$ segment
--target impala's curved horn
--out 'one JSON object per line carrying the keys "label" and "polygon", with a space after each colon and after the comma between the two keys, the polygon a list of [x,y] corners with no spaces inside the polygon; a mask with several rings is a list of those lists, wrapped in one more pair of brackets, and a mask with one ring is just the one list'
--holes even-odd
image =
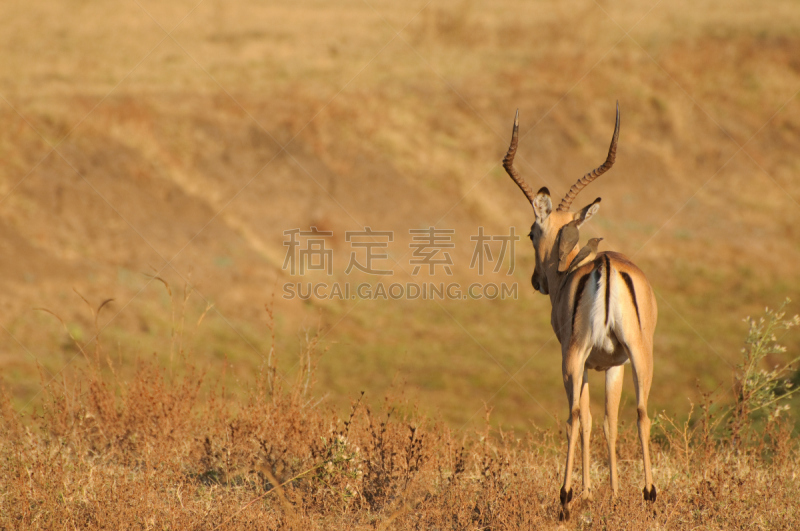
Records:
{"label": "impala's curved horn", "polygon": [[515,117],[510,146],[504,159],[503,160],[503,166],[508,174],[520,188],[527,198],[529,202],[533,202],[535,197],[531,188],[519,174],[514,167],[513,163],[517,149],[518,141],[518,128],[519,110],[517,109]]}
{"label": "impala's curved horn", "polygon": [[617,144],[619,133],[620,119],[619,104],[617,100],[616,111],[616,123],[614,133],[611,142],[606,161],[599,167],[588,173],[581,178],[573,185],[557,207],[557,211],[568,211],[573,201],[581,190],[594,180],[610,169],[615,161]]}

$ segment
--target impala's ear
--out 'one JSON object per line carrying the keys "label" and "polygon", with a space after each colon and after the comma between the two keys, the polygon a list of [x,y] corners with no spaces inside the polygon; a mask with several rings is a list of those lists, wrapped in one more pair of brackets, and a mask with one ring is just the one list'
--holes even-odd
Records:
{"label": "impala's ear", "polygon": [[535,213],[536,221],[541,224],[548,218],[552,210],[552,202],[550,196],[549,191],[545,186],[539,189],[532,203],[533,208]]}
{"label": "impala's ear", "polygon": [[587,221],[599,210],[600,206],[601,198],[598,198],[590,204],[585,207],[578,212],[574,214],[574,220],[580,220],[577,227],[579,227]]}

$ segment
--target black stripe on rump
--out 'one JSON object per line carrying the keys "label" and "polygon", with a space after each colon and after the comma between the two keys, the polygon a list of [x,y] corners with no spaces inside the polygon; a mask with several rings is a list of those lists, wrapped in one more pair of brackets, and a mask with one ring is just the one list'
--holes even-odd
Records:
{"label": "black stripe on rump", "polygon": [[575,321],[582,294],[586,284],[589,278],[593,272],[590,272],[581,277],[578,282],[575,294],[572,316],[572,329],[574,330]]}
{"label": "black stripe on rump", "polygon": [[608,255],[604,255],[605,263],[606,275],[605,298],[605,325],[608,325],[609,313],[610,289],[610,261]]}
{"label": "black stripe on rump", "polygon": [[637,320],[639,323],[641,329],[641,322],[640,318],[638,305],[634,287],[633,282],[630,276],[627,273],[623,272],[621,274],[623,278],[630,293],[634,306],[636,310]]}

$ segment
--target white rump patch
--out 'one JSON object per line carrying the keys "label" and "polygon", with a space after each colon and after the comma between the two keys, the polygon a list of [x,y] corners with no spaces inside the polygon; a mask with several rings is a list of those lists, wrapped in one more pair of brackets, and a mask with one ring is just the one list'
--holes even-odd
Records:
{"label": "white rump patch", "polygon": [[[623,330],[622,307],[619,300],[621,280],[612,265],[610,275],[606,271],[606,261],[602,260],[602,266],[597,268],[590,279],[589,293],[592,298],[593,304],[590,310],[591,334],[591,345],[609,353],[613,352],[614,347],[611,337],[612,330],[619,341],[624,341]],[[606,322],[606,278],[610,281],[608,308],[609,314]]]}

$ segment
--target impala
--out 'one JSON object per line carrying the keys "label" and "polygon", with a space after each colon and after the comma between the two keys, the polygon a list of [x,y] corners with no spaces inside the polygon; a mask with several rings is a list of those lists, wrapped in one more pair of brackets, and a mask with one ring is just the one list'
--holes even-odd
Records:
{"label": "impala", "polygon": [[[644,500],[656,501],[656,489],[653,483],[649,452],[650,422],[647,412],[647,404],[653,373],[653,336],[657,319],[657,306],[653,291],[643,272],[621,253],[607,251],[597,253],[593,260],[567,271],[559,272],[559,236],[562,228],[576,220],[579,228],[599,210],[600,198],[575,213],[570,210],[571,204],[581,190],[612,167],[615,160],[620,121],[618,103],[615,128],[606,162],[577,181],[554,211],[548,189],[543,187],[535,194],[513,166],[518,142],[518,110],[515,118],[510,146],[503,162],[504,168],[532,204],[535,218],[529,235],[535,251],[535,268],[532,278],[533,288],[550,298],[552,327],[562,347],[562,372],[569,408],[566,430],[568,446],[563,486],[560,491],[561,519],[569,519],[569,504],[573,497],[572,474],[579,424],[581,429],[583,472],[583,499],[592,499],[590,472],[590,444],[591,420],[588,381],[588,370],[605,371],[606,392],[604,430],[607,439],[612,497],[618,493],[616,458],[617,421],[625,364],[631,362],[637,403],[638,429],[644,464]],[[578,252],[577,241],[566,260],[569,264]]]}

